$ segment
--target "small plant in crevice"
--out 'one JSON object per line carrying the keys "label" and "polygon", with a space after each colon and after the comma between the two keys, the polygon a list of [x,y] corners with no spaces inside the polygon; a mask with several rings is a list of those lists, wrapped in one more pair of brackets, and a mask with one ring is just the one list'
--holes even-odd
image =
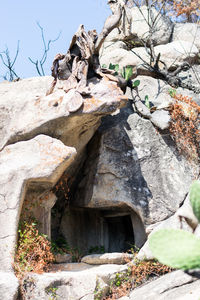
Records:
{"label": "small plant in crevice", "polygon": [[27,300],[26,294],[28,290],[32,292],[35,288],[36,286],[36,282],[35,278],[32,277],[28,275],[24,279],[20,281],[19,290],[19,299],[22,300]]}
{"label": "small plant in crevice", "polygon": [[[134,81],[129,79],[133,76],[133,68],[130,66],[123,67],[121,71],[119,68],[119,65],[117,64],[112,64],[110,63],[108,68],[111,70],[115,71],[114,76],[120,75],[126,80],[127,84],[131,89],[135,89],[137,91],[138,97],[139,95],[138,91],[137,87],[138,88],[140,84],[140,80],[138,79],[134,80]],[[151,104],[148,95],[145,95],[144,100],[145,101],[143,101],[146,107],[150,110],[151,108]],[[102,65],[103,68],[107,68],[106,64]],[[174,95],[174,94],[169,92],[171,94],[169,95]]]}
{"label": "small plant in crevice", "polygon": [[131,276],[131,269],[129,268],[127,272],[120,272],[116,274],[114,279],[111,281],[109,291],[105,297],[103,297],[103,300],[106,300],[117,299],[124,296],[128,294],[132,287],[133,283],[133,279]]}
{"label": "small plant in crevice", "polygon": [[73,255],[72,256],[72,262],[81,262],[82,256],[83,258],[83,253],[81,251],[78,247],[74,247],[70,249],[69,254]]}
{"label": "small plant in crevice", "polygon": [[[161,229],[151,235],[149,239],[149,245],[151,250],[153,254],[160,262],[175,268],[186,270],[200,268],[200,239],[193,234],[189,232],[179,229]],[[200,181],[194,181],[190,189],[190,202],[195,216],[200,223]]]}
{"label": "small plant in crevice", "polygon": [[15,255],[13,267],[17,277],[21,279],[26,272],[32,272],[41,273],[48,270],[49,266],[54,260],[54,256],[51,250],[51,244],[48,240],[46,236],[39,233],[37,227],[37,223],[34,219],[30,218],[20,223],[18,231],[18,243]]}
{"label": "small plant in crevice", "polygon": [[186,96],[181,95],[173,94],[173,97],[175,101],[172,105],[170,109],[171,119],[170,129],[170,133],[175,141],[179,152],[186,156],[190,161],[198,162],[200,159],[200,117],[199,119],[200,111],[200,106],[190,98]]}
{"label": "small plant in crevice", "polygon": [[101,300],[103,297],[104,291],[101,287],[99,280],[97,278],[96,286],[94,292],[94,300]]}
{"label": "small plant in crevice", "polygon": [[[110,63],[108,69],[115,71],[114,75],[116,75],[114,76],[120,75],[128,82],[133,75],[133,68],[130,66],[123,67],[120,71],[119,66],[118,64],[114,64]],[[140,80],[134,80],[136,81],[132,81],[132,88],[137,88],[140,84]],[[107,68],[107,65],[103,64],[102,66],[103,68]]]}
{"label": "small plant in crevice", "polygon": [[124,66],[121,72],[121,76],[127,81],[131,78],[133,74],[133,70],[131,66],[126,66],[125,68]]}
{"label": "small plant in crevice", "polygon": [[50,287],[52,286],[48,287],[45,289],[46,294],[49,295],[49,299],[47,300],[54,300],[58,299],[57,290],[59,289],[56,287],[52,287],[54,286]]}
{"label": "small plant in crevice", "polygon": [[176,89],[170,88],[168,92],[169,92],[169,94],[173,99],[175,97],[177,92]]}
{"label": "small plant in crevice", "polygon": [[150,101],[149,102],[149,97],[147,94],[145,97],[145,105],[149,110],[151,108]]}

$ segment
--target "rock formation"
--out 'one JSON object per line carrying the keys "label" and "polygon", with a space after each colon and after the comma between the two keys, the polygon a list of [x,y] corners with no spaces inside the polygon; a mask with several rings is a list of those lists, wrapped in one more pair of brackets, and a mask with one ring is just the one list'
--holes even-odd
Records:
{"label": "rock formation", "polygon": [[[69,49],[66,55],[57,55],[53,63],[52,77],[32,78],[10,83],[4,82],[0,84],[0,238],[0,294],[6,300],[16,300],[18,295],[18,282],[12,271],[13,258],[17,241],[18,222],[25,217],[27,209],[39,222],[39,230],[51,239],[62,236],[71,247],[78,247],[84,255],[88,254],[91,248],[103,248],[105,252],[124,252],[134,245],[141,248],[138,258],[151,257],[146,241],[149,233],[160,227],[180,226],[178,216],[187,217],[185,206],[189,205],[186,200],[191,181],[199,176],[199,157],[190,160],[178,151],[176,141],[170,130],[171,108],[176,102],[172,94],[190,97],[199,105],[199,32],[199,26],[194,24],[173,24],[167,19],[160,16],[155,31],[151,33],[152,23],[147,23],[141,18],[148,14],[147,7],[127,9],[124,1],[109,1],[114,14],[106,21],[102,33],[97,37],[95,30],[86,33],[82,24],[74,36]],[[55,287],[58,299],[93,300],[95,291],[100,290],[104,296],[115,273],[127,271],[128,266],[114,265],[115,255],[108,254],[104,256],[85,257],[80,264],[60,264],[61,272],[38,274],[27,274],[22,283],[22,288],[25,299],[49,299]],[[147,286],[133,291],[128,299],[144,299],[144,294],[151,298],[162,299],[162,294],[172,298],[175,277],[177,281],[175,299],[180,299],[185,290],[181,285],[188,284],[198,291],[199,282],[189,275],[179,271],[159,279],[159,293],[156,281]],[[122,90],[127,81],[108,68],[110,63],[119,67],[119,72],[129,65],[134,69],[131,79],[141,82],[137,88],[127,89],[125,96]],[[200,112],[197,106],[188,111],[188,102],[181,106],[187,120],[192,112],[198,121]],[[151,61],[152,57],[145,50],[154,49],[157,64]],[[101,260],[108,265],[102,266],[92,266],[92,262],[99,265]],[[120,260],[124,262],[124,258],[117,254],[116,261]],[[186,33],[181,41],[181,29]],[[167,282],[167,289],[163,288],[163,281]],[[192,27],[193,42],[189,33]],[[153,19],[158,15],[153,9]],[[150,296],[145,288],[152,290]],[[100,64],[98,54],[100,48]],[[146,43],[143,48],[141,41]]]}

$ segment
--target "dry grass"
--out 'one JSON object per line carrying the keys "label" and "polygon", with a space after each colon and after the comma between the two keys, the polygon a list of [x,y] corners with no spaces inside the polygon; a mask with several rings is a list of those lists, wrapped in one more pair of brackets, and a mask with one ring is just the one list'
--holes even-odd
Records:
{"label": "dry grass", "polygon": [[158,262],[152,261],[141,261],[143,262],[139,262],[135,265],[131,265],[130,269],[126,275],[122,274],[117,274],[117,275],[114,281],[112,282],[109,294],[105,297],[104,296],[103,300],[113,300],[118,299],[129,294],[131,290],[144,283],[151,278],[156,277],[163,275],[172,271],[170,267],[163,265]]}
{"label": "dry grass", "polygon": [[172,122],[171,120],[170,132],[176,143],[178,149],[180,153],[186,156],[190,161],[199,162],[200,158],[200,149],[199,145],[200,141],[200,120],[199,116],[200,112],[200,107],[190,98],[186,96],[180,95],[174,95],[175,102],[172,106],[170,110],[171,116]]}
{"label": "dry grass", "polygon": [[37,228],[37,223],[30,219],[27,221],[23,221],[18,231],[18,244],[15,256],[14,263],[14,269],[16,276],[20,279],[22,279],[26,272],[30,272],[41,273],[48,270],[49,266],[54,260],[54,256],[51,251],[51,245],[46,236],[40,235]]}
{"label": "dry grass", "polygon": [[56,184],[54,188],[54,192],[57,194],[58,194],[58,192],[60,197],[64,197],[64,198],[68,204],[69,200],[69,196],[70,190],[68,184],[68,180],[69,180],[68,176],[64,173],[63,174]]}

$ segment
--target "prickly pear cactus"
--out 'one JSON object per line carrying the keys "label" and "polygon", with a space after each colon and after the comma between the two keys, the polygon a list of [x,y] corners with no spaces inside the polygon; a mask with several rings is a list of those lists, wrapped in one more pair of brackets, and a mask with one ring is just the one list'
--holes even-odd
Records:
{"label": "prickly pear cactus", "polygon": [[182,230],[168,229],[162,229],[152,234],[149,238],[149,245],[153,255],[160,262],[173,268],[177,268],[185,270],[192,269],[200,267],[200,239],[194,235],[188,232]]}
{"label": "prickly pear cactus", "polygon": [[191,204],[194,214],[200,223],[200,181],[194,181],[192,185],[191,184],[190,193],[190,200]]}

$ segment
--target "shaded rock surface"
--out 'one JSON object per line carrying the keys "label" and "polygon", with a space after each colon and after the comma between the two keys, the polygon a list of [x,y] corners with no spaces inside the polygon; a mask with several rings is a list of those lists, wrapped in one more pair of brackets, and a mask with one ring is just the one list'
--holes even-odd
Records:
{"label": "shaded rock surface", "polygon": [[[70,208],[66,208],[62,217],[60,228],[61,233],[72,247],[77,247],[82,250],[83,255],[87,255],[89,253],[99,253],[106,252],[110,253],[117,252],[124,252],[130,249],[131,246],[138,242],[137,236],[145,240],[145,233],[143,224],[136,213],[126,208],[114,206],[114,210],[104,210],[104,209],[99,202],[99,206],[95,208],[85,208],[78,205],[77,207],[73,206]],[[133,227],[132,222],[134,225],[134,232]]]}
{"label": "shaded rock surface", "polygon": [[[77,154],[79,158],[75,164],[78,168],[82,151],[99,125],[101,117],[114,111],[118,108],[126,104],[127,100],[115,82],[104,79],[90,79],[88,85],[92,94],[77,100],[76,92],[72,89],[65,93],[62,86],[60,81],[52,94],[45,96],[46,91],[50,84],[51,77],[33,78],[13,83],[0,83],[0,109],[1,121],[0,132],[1,142],[0,163],[0,221],[2,225],[0,231],[0,252],[1,270],[11,271],[17,238],[17,231],[19,219],[23,219],[27,208],[40,223],[40,232],[46,234],[51,238],[51,210],[58,197],[53,193],[52,189],[62,174],[72,167],[74,159]],[[17,286],[14,291],[14,280],[12,285],[8,282],[10,290],[9,295],[5,290],[5,281],[0,286],[0,294],[13,300],[16,296]],[[64,259],[58,258],[59,263]]]}
{"label": "shaded rock surface", "polygon": [[130,101],[129,107],[122,109],[120,113],[111,117],[105,118],[103,123],[99,130],[99,148],[91,163],[92,157],[88,157],[90,161],[84,171],[83,178],[78,189],[75,201],[76,205],[93,208],[101,207],[104,208],[120,207],[127,206],[139,215],[146,225],[161,221],[174,214],[184,199],[194,175],[195,171],[185,159],[178,157],[172,141],[169,135],[163,135],[158,133],[150,121],[141,118],[134,112]]}

